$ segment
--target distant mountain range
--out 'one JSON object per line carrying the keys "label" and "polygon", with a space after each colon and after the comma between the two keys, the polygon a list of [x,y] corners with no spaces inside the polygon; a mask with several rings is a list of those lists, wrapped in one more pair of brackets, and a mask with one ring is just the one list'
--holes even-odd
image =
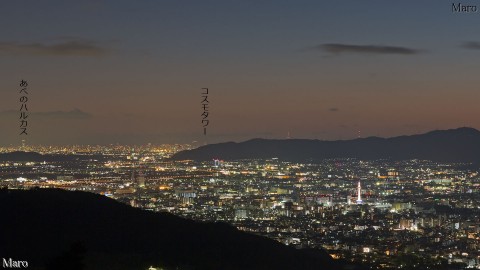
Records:
{"label": "distant mountain range", "polygon": [[184,270],[201,269],[209,270],[248,269],[356,269],[352,264],[348,266],[332,259],[325,251],[317,249],[299,250],[282,244],[270,239],[239,231],[235,228],[223,223],[203,223],[185,219],[166,213],[156,213],[137,209],[100,195],[82,192],[75,192],[53,189],[15,190],[0,189],[0,211],[2,219],[0,226],[0,257],[13,260],[28,261],[28,269],[84,269],[147,270],[150,266]]}
{"label": "distant mountain range", "polygon": [[182,151],[173,156],[172,160],[194,160],[203,161],[215,159],[227,160],[250,159],[262,159],[275,157],[290,161],[317,161],[332,158],[357,158],[366,160],[381,159],[403,160],[412,159],[420,159],[444,162],[457,162],[480,163],[480,131],[473,128],[464,127],[456,129],[431,131],[425,134],[387,138],[372,137],[349,140],[328,141],[301,139],[271,140],[273,139],[253,139],[245,142],[237,143],[231,142],[207,145],[192,150]]}

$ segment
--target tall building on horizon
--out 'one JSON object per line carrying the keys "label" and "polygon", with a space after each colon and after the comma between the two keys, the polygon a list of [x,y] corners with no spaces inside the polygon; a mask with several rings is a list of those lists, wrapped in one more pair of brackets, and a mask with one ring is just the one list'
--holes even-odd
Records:
{"label": "tall building on horizon", "polygon": [[360,181],[358,181],[357,192],[357,204],[362,204],[363,200],[362,202],[361,195],[361,185]]}

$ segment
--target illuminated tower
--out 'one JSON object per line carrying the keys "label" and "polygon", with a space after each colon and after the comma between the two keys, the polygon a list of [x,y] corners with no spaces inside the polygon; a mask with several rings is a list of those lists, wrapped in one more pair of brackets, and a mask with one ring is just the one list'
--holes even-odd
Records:
{"label": "illuminated tower", "polygon": [[357,194],[357,204],[362,204],[361,193],[361,185],[359,180],[358,184],[357,191],[358,196]]}

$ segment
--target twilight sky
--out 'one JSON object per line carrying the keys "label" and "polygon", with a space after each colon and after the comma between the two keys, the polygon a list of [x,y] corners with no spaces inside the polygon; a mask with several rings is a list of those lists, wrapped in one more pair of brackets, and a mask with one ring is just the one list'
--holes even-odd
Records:
{"label": "twilight sky", "polygon": [[[468,14],[452,13],[452,1],[220,1],[123,1],[119,0],[103,1],[17,1],[0,2],[0,146],[18,145],[24,137],[31,144],[98,144],[119,143],[138,144],[149,143],[242,141],[251,138],[286,138],[288,131],[293,138],[340,139],[371,136],[387,137],[464,126],[480,129],[480,13]],[[21,78],[28,81],[29,100],[28,137],[19,135],[20,83]],[[207,136],[203,136],[201,87],[209,87],[210,112]],[[474,0],[463,4],[480,4]]]}

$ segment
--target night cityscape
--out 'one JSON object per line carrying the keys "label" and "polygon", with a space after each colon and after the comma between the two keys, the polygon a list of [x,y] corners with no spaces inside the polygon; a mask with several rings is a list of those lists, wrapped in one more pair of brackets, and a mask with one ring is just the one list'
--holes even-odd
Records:
{"label": "night cityscape", "polygon": [[0,175],[0,262],[2,269],[71,270],[301,270],[432,269],[447,270],[480,269],[480,75],[479,9],[476,1],[310,1],[213,1],[44,0],[3,1],[0,5]]}
{"label": "night cityscape", "polygon": [[[198,221],[227,222],[240,230],[267,237],[296,248],[325,248],[333,258],[342,258],[367,265],[374,269],[441,269],[440,264],[455,269],[479,268],[480,244],[480,178],[478,170],[464,163],[442,163],[416,159],[399,161],[384,160],[330,159],[317,163],[298,163],[282,161],[277,158],[224,161],[219,159],[203,162],[169,160],[171,156],[178,151],[191,149],[190,145],[169,145],[132,147],[117,145],[106,146],[24,147],[23,151],[62,156],[66,155],[87,156],[91,158],[75,161],[40,161],[36,162],[4,161],[0,163],[1,186],[10,189],[59,188],[74,191],[94,192],[147,211],[166,212]],[[12,153],[12,149],[5,148],[0,151]]]}

